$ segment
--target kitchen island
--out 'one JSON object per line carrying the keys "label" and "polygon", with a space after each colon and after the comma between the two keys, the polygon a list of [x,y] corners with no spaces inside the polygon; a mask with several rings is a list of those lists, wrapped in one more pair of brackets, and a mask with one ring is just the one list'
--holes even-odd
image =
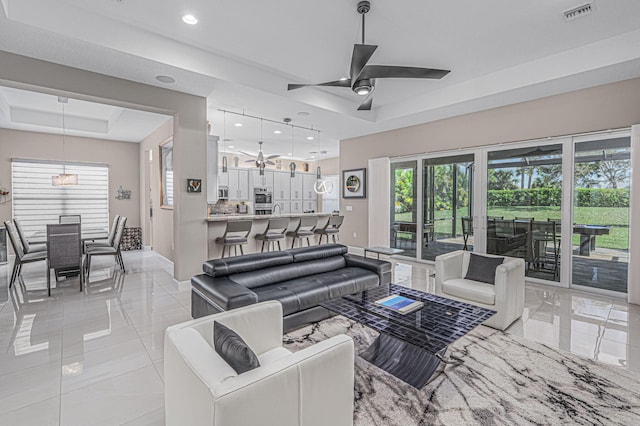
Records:
{"label": "kitchen island", "polygon": [[[218,214],[212,215],[206,218],[208,225],[208,259],[220,258],[222,251],[222,245],[216,244],[215,239],[223,236],[225,232],[227,223],[233,221],[252,220],[252,227],[248,237],[248,243],[243,246],[244,254],[260,252],[262,241],[255,240],[255,235],[262,233],[266,230],[269,219],[274,218],[290,218],[288,230],[293,231],[298,223],[297,218],[309,216],[318,218],[317,228],[324,227],[331,215],[327,213],[299,213],[297,214],[261,215],[239,214]],[[283,244],[282,249],[291,248],[292,240],[288,236]],[[312,244],[318,244],[318,238],[314,236],[312,240]]]}

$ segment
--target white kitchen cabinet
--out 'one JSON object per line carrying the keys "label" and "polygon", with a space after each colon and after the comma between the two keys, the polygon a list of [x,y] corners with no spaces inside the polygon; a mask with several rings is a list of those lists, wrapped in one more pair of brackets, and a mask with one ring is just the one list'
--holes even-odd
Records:
{"label": "white kitchen cabinet", "polygon": [[224,173],[221,170],[218,176],[218,183],[219,187],[228,187],[229,185],[229,174],[228,172]]}
{"label": "white kitchen cabinet", "polygon": [[250,192],[253,192],[253,188],[266,188],[273,191],[274,183],[274,172],[266,170],[264,172],[264,176],[260,176],[258,167],[250,170]]}
{"label": "white kitchen cabinet", "polygon": [[[291,212],[291,202],[287,200],[285,201],[279,200],[281,201],[275,201],[273,204],[273,214],[290,214]],[[280,206],[277,210],[276,206]]]}
{"label": "white kitchen cabinet", "polygon": [[274,200],[291,200],[291,182],[290,173],[286,172],[274,172],[273,196]]}
{"label": "white kitchen cabinet", "polygon": [[316,201],[304,200],[303,203],[303,212],[316,212],[317,210],[317,203]]}
{"label": "white kitchen cabinet", "polygon": [[290,213],[293,214],[303,213],[303,201],[299,200],[292,200],[290,203]]}
{"label": "white kitchen cabinet", "polygon": [[303,200],[317,200],[317,195],[314,190],[314,186],[316,179],[316,174],[303,174]]}
{"label": "white kitchen cabinet", "polygon": [[[303,174],[298,172],[297,172],[294,178],[290,178],[291,192],[291,200],[303,200]],[[293,206],[292,209],[293,211]]]}
{"label": "white kitchen cabinet", "polygon": [[249,173],[248,169],[234,169],[228,168],[228,176],[229,198],[230,200],[245,201],[249,201]]}

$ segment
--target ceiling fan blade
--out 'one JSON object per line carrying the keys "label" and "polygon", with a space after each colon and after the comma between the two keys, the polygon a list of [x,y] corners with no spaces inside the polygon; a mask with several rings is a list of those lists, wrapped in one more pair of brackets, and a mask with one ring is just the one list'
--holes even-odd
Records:
{"label": "ceiling fan blade", "polygon": [[350,69],[350,73],[351,81],[355,81],[377,48],[377,45],[355,44],[353,50]]}
{"label": "ceiling fan blade", "polygon": [[252,157],[256,156],[254,155],[256,154],[251,154],[243,151],[239,151],[237,152],[247,156]]}
{"label": "ceiling fan blade", "polygon": [[266,159],[268,159],[266,160],[277,158],[281,156],[277,154],[273,154],[275,155],[270,155],[265,158]]}
{"label": "ceiling fan blade", "polygon": [[358,108],[359,111],[367,111],[371,110],[373,98],[373,92],[374,94],[373,90],[364,100]]}
{"label": "ceiling fan blade", "polygon": [[270,165],[275,165],[275,163],[269,160],[267,160],[266,159],[265,164]]}
{"label": "ceiling fan blade", "polygon": [[451,70],[446,70],[427,68],[395,66],[378,65],[366,65],[363,69],[358,78],[358,80],[370,78],[418,78],[439,79],[448,74]]}
{"label": "ceiling fan blade", "polygon": [[255,160],[247,160],[244,162],[250,163],[255,162]]}
{"label": "ceiling fan blade", "polygon": [[293,90],[298,89],[303,87],[314,86],[338,87],[351,87],[351,79],[346,79],[344,80],[339,80],[322,83],[316,84],[289,84],[287,90]]}

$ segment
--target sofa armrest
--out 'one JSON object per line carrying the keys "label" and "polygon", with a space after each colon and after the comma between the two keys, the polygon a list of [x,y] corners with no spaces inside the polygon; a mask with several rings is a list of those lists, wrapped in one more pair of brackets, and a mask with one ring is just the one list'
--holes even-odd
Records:
{"label": "sofa armrest", "polygon": [[436,275],[435,278],[435,286],[436,294],[442,294],[442,283],[445,281],[456,278],[462,278],[464,255],[464,251],[460,250],[437,256],[435,260]]}
{"label": "sofa armrest", "polygon": [[521,311],[523,309],[524,301],[525,275],[525,264],[523,259],[517,258],[510,258],[506,257],[504,263],[500,265],[496,268],[495,279],[496,305],[503,303],[516,309]]}
{"label": "sofa armrest", "polygon": [[191,282],[192,286],[209,299],[213,304],[226,311],[232,309],[257,303],[258,301],[257,295],[250,289],[233,281],[226,277],[214,278],[207,274],[201,274],[192,277]]}
{"label": "sofa armrest", "polygon": [[391,283],[391,272],[392,266],[390,262],[382,260],[367,258],[358,255],[348,254],[343,254],[348,267],[357,267],[370,270],[378,275],[380,280],[380,285]]}
{"label": "sofa armrest", "polygon": [[276,361],[217,384],[211,390],[215,404],[213,411],[215,419],[226,424],[292,424],[291,419],[300,419],[296,424],[309,425],[321,424],[334,425],[352,425],[354,397],[354,348],[352,339],[344,335],[339,335],[313,345]]}

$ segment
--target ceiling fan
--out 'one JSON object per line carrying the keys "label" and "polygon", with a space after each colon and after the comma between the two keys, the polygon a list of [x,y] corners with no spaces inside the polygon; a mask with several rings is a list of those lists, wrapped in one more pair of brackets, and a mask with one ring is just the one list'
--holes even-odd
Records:
{"label": "ceiling fan", "polygon": [[[260,167],[264,168],[265,165],[274,165],[275,163],[269,160],[280,157],[281,156],[276,154],[265,157],[262,151],[262,147],[263,141],[259,141],[259,151],[255,159],[256,160],[248,160],[245,162],[255,162],[257,168],[261,168]],[[252,156],[254,154],[247,153],[242,151],[238,151],[241,153],[248,156]]]}
{"label": "ceiling fan", "polygon": [[440,79],[451,71],[446,70],[427,68],[380,65],[366,65],[378,46],[365,44],[365,16],[371,7],[369,1],[360,1],[357,6],[357,10],[362,16],[362,44],[355,44],[353,50],[350,71],[350,78],[344,78],[334,81],[316,84],[288,84],[288,91],[308,86],[349,87],[357,94],[366,97],[357,110],[371,110],[374,89],[376,78],[417,78]]}

